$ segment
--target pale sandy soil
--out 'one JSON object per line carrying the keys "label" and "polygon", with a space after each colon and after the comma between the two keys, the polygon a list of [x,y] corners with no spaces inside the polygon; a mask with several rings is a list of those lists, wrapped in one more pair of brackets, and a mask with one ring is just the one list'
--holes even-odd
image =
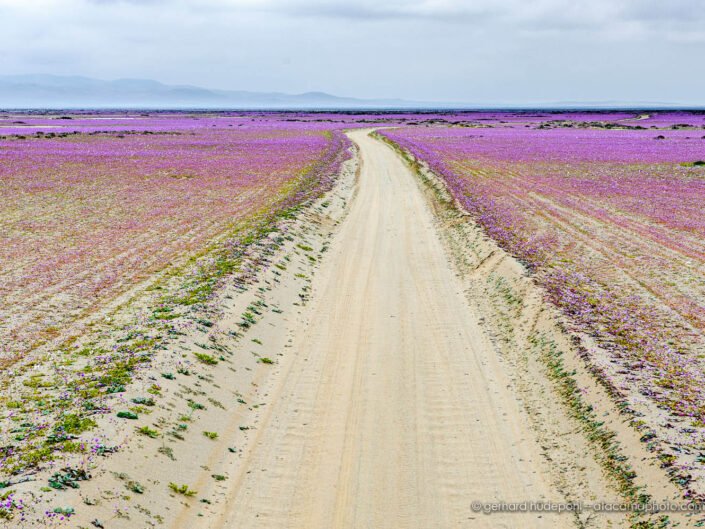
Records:
{"label": "pale sandy soil", "polygon": [[[190,363],[190,374],[165,382],[158,373],[174,370],[207,340],[199,331],[188,330],[135,385],[139,395],[157,379],[163,392],[152,414],[134,423],[153,427],[160,435],[153,439],[120,425],[113,437],[124,449],[93,468],[93,478],[74,490],[39,494],[32,483],[17,486],[35,494],[39,506],[72,505],[77,509],[68,526],[89,528],[94,520],[106,528],[161,527],[172,529],[412,529],[550,527],[629,527],[624,515],[568,514],[484,514],[473,512],[471,502],[556,501],[620,501],[616,484],[603,465],[604,453],[587,439],[585,425],[570,413],[531,338],[538,333],[563,351],[567,370],[574,371],[580,394],[622,444],[622,453],[637,472],[635,484],[659,500],[678,498],[678,493],[615,409],[610,399],[586,370],[555,312],[545,305],[539,291],[519,264],[494,245],[466,216],[449,207],[441,185],[430,175],[416,175],[389,146],[359,130],[349,134],[359,148],[359,172],[345,171],[335,189],[286,228],[291,240],[268,260],[277,266],[264,269],[245,291],[235,284],[221,292],[222,309],[208,338],[224,355],[217,366]],[[261,309],[255,326],[240,329],[241,315],[255,301]],[[197,492],[191,498],[169,490],[170,482]],[[187,403],[195,401],[206,407],[193,413]],[[207,431],[219,434],[214,441],[201,434]],[[274,365],[257,362],[260,357],[272,358]]]}

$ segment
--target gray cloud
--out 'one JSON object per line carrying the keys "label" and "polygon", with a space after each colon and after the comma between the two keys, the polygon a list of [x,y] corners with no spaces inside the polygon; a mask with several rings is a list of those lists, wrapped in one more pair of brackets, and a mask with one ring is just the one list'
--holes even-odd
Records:
{"label": "gray cloud", "polygon": [[645,21],[658,23],[671,22],[680,22],[688,24],[703,20],[705,13],[703,9],[703,3],[699,0],[670,0],[666,2],[655,0],[633,0],[626,3],[621,15],[627,20],[640,21]]}
{"label": "gray cloud", "polygon": [[[573,20],[576,24],[591,21],[596,23],[676,20],[686,22],[705,17],[701,0],[549,0],[392,0],[388,1],[372,0],[50,0],[43,2],[45,9],[59,9],[63,6],[70,5],[77,7],[81,5],[93,6],[132,5],[138,7],[148,7],[156,5],[169,9],[235,12],[255,11],[299,17],[316,16],[339,18],[366,19],[411,18],[453,20],[492,16],[502,20],[515,22],[530,21],[534,23],[545,19],[550,25],[553,20]],[[0,5],[19,6],[12,0],[0,0]]]}
{"label": "gray cloud", "polygon": [[163,4],[168,5],[170,0],[85,0],[89,4],[101,5],[120,4],[130,4],[139,6],[140,5],[146,5]]}
{"label": "gray cloud", "polygon": [[412,1],[403,2],[372,2],[368,1],[350,2],[331,1],[273,2],[268,6],[271,11],[279,11],[296,16],[322,16],[359,19],[436,19],[450,21],[458,21],[499,15],[505,10],[506,6],[497,8],[498,4],[484,1],[475,2],[471,5],[464,5],[460,2],[446,1]]}
{"label": "gray cloud", "polygon": [[[21,3],[14,0],[0,0],[0,43],[4,73],[83,74],[102,78],[143,77],[169,82],[225,88],[298,92],[321,89],[343,95],[479,102],[564,99],[701,100],[705,91],[705,74],[694,68],[705,52],[705,28],[698,0],[463,0],[43,0]],[[688,70],[688,84],[677,81]]]}
{"label": "gray cloud", "polygon": [[[385,2],[366,0],[216,0],[209,3],[226,10],[254,10],[298,16],[316,16],[370,20],[395,18],[404,19],[437,19],[451,21],[464,21],[478,17],[488,18],[492,17],[515,24],[529,23],[537,27],[544,21],[548,26],[562,26],[569,27],[590,25],[594,26],[634,22],[674,20],[692,22],[694,18],[701,19],[705,14],[700,0],[620,0],[421,0],[389,1]],[[113,2],[126,0],[92,0],[100,2]]]}

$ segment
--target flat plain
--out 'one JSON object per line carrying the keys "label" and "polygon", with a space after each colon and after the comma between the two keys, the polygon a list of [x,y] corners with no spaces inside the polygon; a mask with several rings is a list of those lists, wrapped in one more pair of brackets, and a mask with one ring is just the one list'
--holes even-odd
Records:
{"label": "flat plain", "polygon": [[16,526],[129,527],[514,527],[518,519],[534,527],[696,527],[701,517],[688,513],[483,514],[470,508],[473,501],[636,502],[668,500],[696,506],[704,494],[703,327],[705,320],[702,205],[705,192],[705,123],[698,113],[435,112],[431,113],[87,113],[3,115],[0,121],[0,221],[1,231],[0,382],[0,518]]}

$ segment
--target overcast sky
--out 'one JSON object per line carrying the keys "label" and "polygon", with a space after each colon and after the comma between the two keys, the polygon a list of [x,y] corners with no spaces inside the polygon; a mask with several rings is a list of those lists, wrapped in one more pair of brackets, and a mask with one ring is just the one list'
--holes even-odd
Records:
{"label": "overcast sky", "polygon": [[173,84],[190,84],[214,88],[291,92],[320,91],[359,97],[398,97],[415,100],[484,103],[509,103],[610,100],[644,102],[705,103],[705,0],[144,0],[0,0],[0,74],[42,73],[91,76],[104,79],[147,78]]}

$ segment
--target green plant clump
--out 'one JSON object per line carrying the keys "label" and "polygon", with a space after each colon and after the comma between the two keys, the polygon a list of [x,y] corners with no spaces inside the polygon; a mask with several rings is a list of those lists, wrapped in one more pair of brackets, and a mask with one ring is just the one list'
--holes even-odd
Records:
{"label": "green plant clump", "polygon": [[60,490],[64,490],[68,488],[79,488],[78,482],[89,480],[91,476],[85,470],[66,467],[60,472],[55,473],[48,479],[48,485],[53,489]]}
{"label": "green plant clump", "polygon": [[97,426],[97,423],[93,419],[86,417],[81,417],[76,414],[67,414],[62,417],[60,422],[56,425],[55,430],[57,432],[62,432],[68,434],[80,434]]}
{"label": "green plant clump", "polygon": [[215,365],[219,362],[218,361],[214,356],[206,354],[206,353],[195,352],[194,354],[199,361],[207,365]]}
{"label": "green plant clump", "polygon": [[159,432],[157,430],[153,429],[148,426],[145,425],[137,429],[137,432],[143,435],[147,436],[151,438],[156,438],[159,436]]}
{"label": "green plant clump", "polygon": [[197,493],[197,491],[191,490],[186,484],[178,485],[176,483],[170,482],[169,485],[169,489],[176,493],[189,497],[195,496]]}

